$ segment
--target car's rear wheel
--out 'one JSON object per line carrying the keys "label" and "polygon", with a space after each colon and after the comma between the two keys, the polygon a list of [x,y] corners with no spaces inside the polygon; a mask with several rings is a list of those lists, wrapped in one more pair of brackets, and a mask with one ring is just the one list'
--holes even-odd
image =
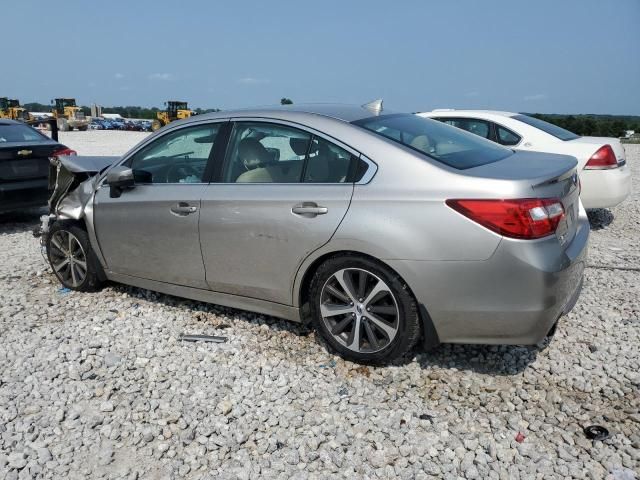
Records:
{"label": "car's rear wheel", "polygon": [[63,285],[69,289],[81,291],[96,291],[101,285],[100,265],[91,247],[86,231],[76,224],[68,222],[56,222],[52,227],[47,237],[46,246],[48,259],[56,276]]}
{"label": "car's rear wheel", "polygon": [[364,257],[348,255],[329,259],[318,268],[311,283],[310,292],[311,312],[315,328],[332,348],[344,358],[357,362],[375,364],[387,363],[404,355],[413,348],[419,338],[420,332],[417,304],[408,287],[397,274],[381,264]]}

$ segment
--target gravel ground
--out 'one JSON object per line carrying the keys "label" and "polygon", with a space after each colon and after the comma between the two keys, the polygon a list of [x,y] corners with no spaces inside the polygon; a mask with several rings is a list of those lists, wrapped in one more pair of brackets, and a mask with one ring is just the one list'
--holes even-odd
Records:
{"label": "gravel ground", "polygon": [[78,131],[64,132],[59,132],[59,142],[76,150],[79,155],[93,156],[98,155],[112,156],[125,154],[132,147],[151,134],[146,132],[105,130],[107,131],[90,131],[82,132]]}
{"label": "gravel ground", "polygon": [[[575,309],[563,321],[547,349],[446,345],[389,368],[368,368],[347,362],[327,353],[311,333],[301,326],[276,319],[115,285],[93,294],[65,293],[49,271],[30,232],[37,220],[37,213],[0,218],[0,478],[195,478],[425,478],[466,479],[636,478],[640,470],[640,248],[640,195],[637,186],[632,197],[615,209],[591,213],[593,229],[584,291]],[[98,141],[73,131],[61,140],[82,153],[101,153]],[[225,344],[180,343],[177,338],[181,332],[227,335]],[[126,150],[142,136],[118,132],[89,132]],[[588,441],[581,430],[592,423],[606,426],[613,436],[605,441]],[[640,146],[628,145],[627,154],[636,178],[640,178]]]}

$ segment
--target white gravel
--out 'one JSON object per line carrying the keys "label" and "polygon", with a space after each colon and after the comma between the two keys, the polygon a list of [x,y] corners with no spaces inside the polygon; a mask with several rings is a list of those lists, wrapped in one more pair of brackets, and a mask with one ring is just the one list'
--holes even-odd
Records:
{"label": "white gravel", "polygon": [[[522,347],[444,346],[399,365],[383,368],[360,367],[329,354],[304,327],[276,319],[115,285],[93,294],[64,293],[49,270],[30,231],[37,223],[37,214],[0,216],[0,478],[191,478],[423,478],[466,479],[635,478],[640,472],[640,258],[640,193],[635,186],[632,198],[613,210],[592,213],[594,227],[584,291],[574,311],[563,320],[552,343],[544,350]],[[143,136],[126,132],[70,132],[60,140],[83,154],[121,153]],[[185,332],[225,335],[230,340],[223,344],[179,343],[178,335]],[[606,426],[613,435],[605,442],[586,440],[582,428],[593,423]],[[635,177],[640,179],[640,145],[626,146]],[[525,436],[521,444],[514,439],[519,431]]]}
{"label": "white gravel", "polygon": [[148,136],[149,132],[124,131],[106,130],[95,130],[83,132],[77,131],[63,132],[59,132],[59,142],[77,151],[78,155],[93,156],[115,156],[124,154],[131,148]]}

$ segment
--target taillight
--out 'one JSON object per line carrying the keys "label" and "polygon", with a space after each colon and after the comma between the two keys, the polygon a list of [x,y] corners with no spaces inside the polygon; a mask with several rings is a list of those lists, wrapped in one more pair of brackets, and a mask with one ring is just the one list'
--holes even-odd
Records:
{"label": "taillight", "polygon": [[66,148],[59,149],[54,151],[51,155],[52,157],[56,157],[66,155],[68,156],[77,155],[77,151],[64,147]]}
{"label": "taillight", "polygon": [[583,169],[609,169],[618,167],[618,163],[614,152],[611,146],[607,144],[598,149],[590,158]]}
{"label": "taillight", "polygon": [[560,200],[556,198],[549,199],[457,199],[447,200],[446,204],[463,215],[491,230],[506,237],[521,239],[537,239],[553,234],[556,230],[565,213],[564,208]]}

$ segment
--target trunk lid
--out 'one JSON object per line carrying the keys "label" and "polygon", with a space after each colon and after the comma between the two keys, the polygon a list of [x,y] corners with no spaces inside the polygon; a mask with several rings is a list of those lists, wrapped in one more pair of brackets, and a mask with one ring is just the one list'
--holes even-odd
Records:
{"label": "trunk lid", "polygon": [[55,142],[19,142],[13,143],[9,142],[0,145],[0,181],[16,181],[30,179],[47,178],[49,170],[49,158],[55,150],[62,148],[61,145]]}
{"label": "trunk lid", "polygon": [[587,136],[567,141],[568,144],[576,144],[583,145],[586,147],[593,146],[593,151],[591,154],[595,153],[599,148],[607,144],[611,146],[615,155],[619,166],[620,166],[626,163],[626,153],[622,144],[618,138],[608,137],[592,137]]}
{"label": "trunk lid", "polygon": [[579,182],[576,168],[577,160],[572,156],[545,153],[519,151],[500,161],[484,165],[465,171],[466,174],[494,179],[524,182],[533,189],[532,198],[556,198],[560,200],[564,209],[564,217],[561,221],[556,231],[556,236],[563,246],[568,246],[575,235],[578,226],[579,206]]}

